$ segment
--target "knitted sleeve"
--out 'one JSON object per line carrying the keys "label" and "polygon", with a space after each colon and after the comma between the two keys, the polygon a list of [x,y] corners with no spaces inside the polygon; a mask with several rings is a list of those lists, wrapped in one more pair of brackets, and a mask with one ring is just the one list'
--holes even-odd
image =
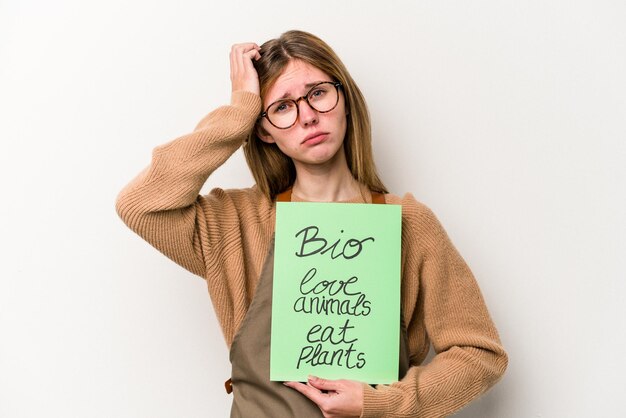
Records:
{"label": "knitted sleeve", "polygon": [[[219,242],[219,237],[209,237],[209,225],[224,215],[219,206],[219,200],[214,199],[209,203],[199,192],[210,174],[227,160],[241,145],[251,130],[261,107],[261,97],[249,92],[239,91],[233,93],[230,105],[218,108],[202,119],[193,132],[157,147],[153,151],[150,165],[138,174],[117,196],[116,209],[122,220],[134,231],[165,255],[189,271],[204,278],[206,271],[205,257],[212,242]],[[215,206],[209,212],[206,207],[210,204]],[[215,219],[206,219],[211,215]]]}
{"label": "knitted sleeve", "polygon": [[[407,315],[409,320],[407,327],[412,364],[404,378],[399,382],[389,385],[379,385],[374,388],[364,384],[364,403],[363,418],[384,417],[442,417],[454,413],[481,394],[498,381],[506,369],[508,360],[473,274],[450,240],[443,227],[430,209],[408,195],[403,200],[403,246],[405,250],[403,281],[408,281],[407,289],[416,288],[410,295],[415,297],[412,301],[403,296],[403,315]],[[429,338],[437,355],[427,365],[420,365],[428,345]]]}

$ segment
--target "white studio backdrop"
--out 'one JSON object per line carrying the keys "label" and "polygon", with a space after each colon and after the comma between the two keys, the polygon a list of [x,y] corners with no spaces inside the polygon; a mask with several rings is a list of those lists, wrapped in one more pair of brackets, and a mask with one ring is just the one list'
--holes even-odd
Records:
{"label": "white studio backdrop", "polygon": [[[0,0],[0,181],[2,186],[0,289],[0,416],[8,418],[41,417],[228,417],[231,399],[221,385],[229,376],[228,354],[203,281],[171,262],[127,229],[114,211],[117,192],[150,162],[152,148],[191,131],[205,114],[230,100],[228,54],[232,43],[251,41],[260,43],[293,27],[314,32],[335,48],[366,95],[372,116],[377,164],[388,187],[397,194],[411,192],[435,212],[475,274],[511,359],[507,374],[494,389],[459,413],[463,418],[615,417],[623,415],[626,340],[623,260],[626,253],[625,225],[626,4],[619,1],[322,1],[304,4],[291,1],[71,1]],[[251,180],[240,151],[208,181],[205,188],[250,186]]]}

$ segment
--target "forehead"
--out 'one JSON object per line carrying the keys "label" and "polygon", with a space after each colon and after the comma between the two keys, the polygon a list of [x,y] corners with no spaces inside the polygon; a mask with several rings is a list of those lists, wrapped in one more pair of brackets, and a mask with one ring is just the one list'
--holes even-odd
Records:
{"label": "forehead", "polygon": [[332,81],[330,76],[318,68],[303,61],[297,60],[291,60],[266,94],[266,102],[272,102],[281,98],[290,97],[298,97],[306,93],[312,83],[323,81]]}

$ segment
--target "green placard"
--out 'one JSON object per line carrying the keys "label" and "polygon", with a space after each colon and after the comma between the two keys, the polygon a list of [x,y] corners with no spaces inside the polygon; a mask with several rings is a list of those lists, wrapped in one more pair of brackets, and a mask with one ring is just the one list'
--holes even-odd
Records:
{"label": "green placard", "polygon": [[400,325],[400,270],[401,206],[382,204],[343,204],[339,203],[277,202],[271,337],[270,380],[275,381],[306,381],[308,374],[330,379],[351,379],[373,384],[396,382],[398,378]]}

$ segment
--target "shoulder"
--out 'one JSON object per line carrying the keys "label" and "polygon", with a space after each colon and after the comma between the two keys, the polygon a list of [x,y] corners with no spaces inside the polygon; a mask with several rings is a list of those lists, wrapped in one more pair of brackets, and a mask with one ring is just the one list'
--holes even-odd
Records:
{"label": "shoulder", "polygon": [[394,194],[386,194],[385,199],[388,204],[397,204],[402,206],[402,233],[404,242],[418,243],[422,246],[429,247],[446,236],[445,231],[439,220],[431,208],[421,201],[417,200],[411,193],[406,193],[401,197]]}
{"label": "shoulder", "polygon": [[402,214],[403,220],[412,223],[429,223],[438,222],[436,216],[429,206],[422,202],[417,200],[411,193],[405,193],[402,197],[401,196],[390,193],[385,195],[386,204],[396,204],[402,206]]}

